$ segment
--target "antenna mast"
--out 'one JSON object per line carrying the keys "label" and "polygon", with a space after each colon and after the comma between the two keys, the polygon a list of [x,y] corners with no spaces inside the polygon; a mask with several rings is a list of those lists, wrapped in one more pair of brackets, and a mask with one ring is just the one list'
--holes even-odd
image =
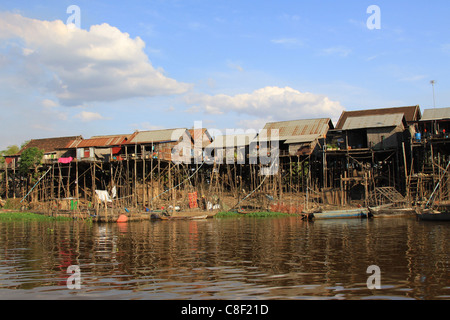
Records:
{"label": "antenna mast", "polygon": [[430,82],[432,86],[433,90],[433,105],[435,109],[436,106],[435,95],[435,91],[434,86],[436,82],[435,80],[431,80]]}

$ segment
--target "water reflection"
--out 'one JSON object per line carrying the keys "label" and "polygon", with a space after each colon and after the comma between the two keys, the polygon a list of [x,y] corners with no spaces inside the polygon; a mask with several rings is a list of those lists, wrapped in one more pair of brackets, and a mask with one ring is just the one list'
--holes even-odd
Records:
{"label": "water reflection", "polygon": [[[81,222],[0,222],[0,299],[20,298],[81,299],[87,298],[144,299],[365,299],[375,298],[396,299],[448,299],[450,292],[449,268],[450,254],[447,240],[450,234],[450,226],[446,223],[425,223],[409,219],[341,220],[306,222],[294,217],[270,219],[247,218],[235,219],[210,219],[202,221],[166,221],[120,224],[93,224]],[[66,288],[67,268],[71,265],[81,266],[82,290],[70,290]],[[381,290],[368,290],[366,284],[368,275],[366,271],[371,264],[381,268]]]}

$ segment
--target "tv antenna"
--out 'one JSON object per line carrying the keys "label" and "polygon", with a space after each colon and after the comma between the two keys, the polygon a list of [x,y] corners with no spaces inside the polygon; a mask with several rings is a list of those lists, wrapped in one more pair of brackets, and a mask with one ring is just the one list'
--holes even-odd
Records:
{"label": "tv antenna", "polygon": [[432,85],[433,91],[433,105],[435,109],[436,106],[435,95],[435,91],[434,86],[436,82],[435,80],[431,80],[430,83]]}

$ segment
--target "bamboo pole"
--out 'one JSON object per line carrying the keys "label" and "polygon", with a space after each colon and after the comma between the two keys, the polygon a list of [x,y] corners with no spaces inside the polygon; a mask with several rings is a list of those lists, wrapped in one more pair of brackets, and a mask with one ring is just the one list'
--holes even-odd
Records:
{"label": "bamboo pole", "polygon": [[9,197],[9,193],[8,190],[9,192],[8,178],[9,180],[8,175],[8,165],[5,161],[5,186],[6,196],[7,200]]}
{"label": "bamboo pole", "polygon": [[89,166],[91,166],[92,174],[92,199],[96,198],[95,197],[96,183],[96,170],[95,159],[94,162]]}
{"label": "bamboo pole", "polygon": [[17,198],[16,197],[16,158],[13,158],[13,163],[12,161],[13,165],[13,199]]}
{"label": "bamboo pole", "polygon": [[58,200],[60,200],[61,195],[61,191],[62,179],[61,166],[59,162],[58,163],[59,178],[58,187]]}
{"label": "bamboo pole", "polygon": [[137,191],[137,158],[138,160],[137,153],[137,142],[135,145],[134,162],[134,172],[133,170],[134,180],[133,178],[134,182],[134,205],[137,209],[138,198]]}
{"label": "bamboo pole", "polygon": [[70,191],[70,177],[71,169],[71,165],[69,162],[67,181],[66,198],[69,198],[71,196]]}
{"label": "bamboo pole", "polygon": [[403,160],[404,166],[405,182],[405,186],[406,192],[409,188],[408,178],[407,169],[407,162],[406,157],[405,146],[404,142],[402,142]]}
{"label": "bamboo pole", "polygon": [[146,172],[145,153],[145,146],[142,146],[140,147],[144,149],[142,151],[141,149],[142,155],[142,163],[143,181],[143,192],[142,190],[143,196],[143,206],[146,207],[147,207],[147,196],[148,190],[146,180]]}

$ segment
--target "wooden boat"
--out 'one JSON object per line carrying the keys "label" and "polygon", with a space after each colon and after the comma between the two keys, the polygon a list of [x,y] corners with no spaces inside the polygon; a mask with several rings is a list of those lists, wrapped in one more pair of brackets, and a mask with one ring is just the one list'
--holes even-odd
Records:
{"label": "wooden boat", "polygon": [[369,213],[368,209],[366,208],[356,208],[358,209],[353,209],[339,210],[333,211],[317,212],[308,214],[308,219],[336,219],[359,218],[367,218]]}
{"label": "wooden boat", "polygon": [[401,217],[406,217],[411,216],[409,217],[416,215],[416,208],[410,207],[404,207],[402,208],[398,207],[394,207],[391,205],[383,205],[385,206],[374,207],[370,207],[368,208],[369,212],[369,216],[375,218],[380,218]]}
{"label": "wooden boat", "polygon": [[152,215],[152,217],[150,218],[157,220],[201,220],[209,218],[207,214],[204,215],[188,216],[175,216],[157,215]]}
{"label": "wooden boat", "polygon": [[418,213],[417,216],[418,219],[424,221],[450,221],[450,211],[440,211],[429,209],[425,209]]}
{"label": "wooden boat", "polygon": [[198,216],[188,217],[189,220],[200,220],[207,219],[208,217],[208,215],[200,215]]}

